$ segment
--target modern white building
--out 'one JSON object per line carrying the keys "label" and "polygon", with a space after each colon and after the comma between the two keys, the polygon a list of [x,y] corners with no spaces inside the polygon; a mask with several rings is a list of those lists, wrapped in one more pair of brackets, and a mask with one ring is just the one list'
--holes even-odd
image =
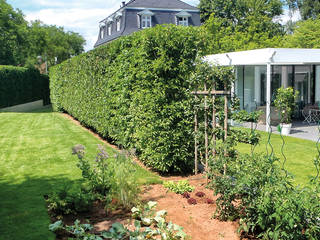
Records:
{"label": "modern white building", "polygon": [[271,102],[278,88],[282,86],[286,88],[290,86],[299,91],[298,105],[302,107],[309,104],[320,103],[320,49],[296,49],[274,48],[267,48],[255,50],[226,53],[206,56],[204,60],[216,65],[227,66],[235,66],[236,74],[236,80],[234,88],[234,93],[240,100],[241,109],[245,109],[249,112],[255,110],[257,106],[261,109],[265,108],[267,132],[271,123]]}

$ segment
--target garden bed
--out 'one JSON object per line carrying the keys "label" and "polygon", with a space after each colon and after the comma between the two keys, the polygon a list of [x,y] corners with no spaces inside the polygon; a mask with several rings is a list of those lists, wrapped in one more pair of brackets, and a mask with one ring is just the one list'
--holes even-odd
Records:
{"label": "garden bed", "polygon": [[[185,178],[179,177],[175,177],[163,178],[163,180],[177,180],[188,179],[188,182],[196,189],[189,195],[193,198],[197,200],[197,204],[193,205],[188,204],[187,199],[180,195],[169,191],[161,185],[151,185],[147,187],[142,196],[143,200],[148,201],[158,201],[158,209],[165,209],[169,212],[167,219],[183,227],[185,232],[190,236],[192,240],[210,240],[208,239],[217,240],[221,239],[228,240],[234,240],[239,239],[239,235],[237,234],[238,222],[223,222],[213,218],[213,216],[216,207],[215,202],[216,197],[213,196],[213,191],[206,188],[206,179],[202,174]],[[200,198],[196,196],[197,191],[205,193],[205,196]],[[213,204],[208,204],[206,200],[208,198],[213,200]]]}
{"label": "garden bed", "polygon": [[[179,194],[174,193],[165,188],[162,184],[159,184],[144,186],[141,195],[142,202],[155,201],[158,203],[157,210],[165,209],[168,212],[167,219],[168,220],[183,227],[186,234],[191,237],[192,240],[207,240],[212,239],[217,240],[221,239],[228,240],[237,240],[240,238],[237,232],[238,224],[237,222],[223,222],[213,218],[212,217],[216,207],[215,202],[215,197],[213,197],[213,191],[206,188],[206,181],[204,175],[195,175],[197,176],[181,177],[163,177],[163,181],[169,181],[187,180],[191,185],[195,187],[194,191],[190,193],[191,198],[196,199],[196,204],[189,204],[186,198]],[[114,222],[119,222],[125,225],[128,225],[130,221],[130,211],[114,210],[106,213],[104,209],[104,205],[96,201],[91,211],[84,214],[64,216],[63,220],[65,224],[70,225],[77,219],[81,220],[82,223],[86,223],[87,219],[94,227],[94,232],[96,233],[109,229]],[[68,234],[64,232],[57,233],[57,240],[64,240],[68,239]],[[202,197],[195,196],[197,192],[202,192],[206,195]],[[213,200],[213,202],[208,204],[207,198]],[[56,219],[52,219],[53,223]]]}

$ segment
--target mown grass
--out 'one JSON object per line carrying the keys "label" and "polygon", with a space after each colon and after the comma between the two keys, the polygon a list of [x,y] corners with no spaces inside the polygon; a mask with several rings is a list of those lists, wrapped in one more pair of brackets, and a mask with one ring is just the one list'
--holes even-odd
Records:
{"label": "mown grass", "polygon": [[[0,113],[0,226],[0,239],[21,240],[38,240],[53,239],[56,237],[47,229],[50,222],[43,196],[58,188],[64,184],[72,184],[81,178],[81,171],[76,167],[77,157],[71,155],[71,147],[77,144],[83,144],[86,148],[86,156],[90,159],[94,159],[97,152],[97,145],[104,143],[82,128],[82,127],[75,124],[70,120],[58,113],[53,113],[49,107],[41,110],[29,113]],[[136,177],[138,183],[145,184],[160,183],[159,177],[137,166]],[[105,146],[109,156],[114,156],[115,152],[111,147]]]}
{"label": "mown grass", "polygon": [[[285,166],[286,170],[295,176],[295,184],[305,185],[304,186],[308,184],[311,177],[315,176],[316,172],[313,162],[317,154],[316,142],[296,138],[288,136],[289,137],[283,137],[285,142],[283,152],[287,160],[286,161]],[[283,163],[284,159],[281,152],[282,140],[279,134],[271,134],[271,142],[273,150],[275,155],[280,158],[281,164]],[[261,135],[261,140],[259,144],[254,151],[257,153],[267,153],[268,133],[260,131],[259,132]],[[238,151],[244,153],[251,153],[251,147],[248,145],[240,143],[237,147]],[[271,148],[268,144],[268,149],[269,155],[271,152]]]}

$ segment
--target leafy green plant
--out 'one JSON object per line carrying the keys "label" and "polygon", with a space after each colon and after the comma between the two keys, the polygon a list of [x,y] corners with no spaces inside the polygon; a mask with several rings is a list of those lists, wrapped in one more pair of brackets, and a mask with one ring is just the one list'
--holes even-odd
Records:
{"label": "leafy green plant", "polygon": [[138,195],[140,191],[139,185],[136,180],[135,176],[136,168],[130,159],[123,154],[114,154],[117,155],[111,158],[101,145],[98,146],[99,151],[95,159],[94,164],[91,164],[89,160],[85,156],[84,146],[78,145],[73,148],[73,154],[76,154],[79,160],[78,167],[82,170],[82,175],[91,192],[102,200],[108,205],[112,198],[117,199],[122,207],[129,209],[140,201],[139,200]]}
{"label": "leafy green plant", "polygon": [[[49,229],[54,232],[64,230],[69,233],[73,236],[78,240],[100,240],[104,239],[121,240],[125,240],[129,239],[133,240],[148,239],[175,240],[182,240],[187,239],[187,235],[183,232],[183,228],[171,222],[167,222],[165,218],[166,212],[164,209],[155,213],[154,210],[156,206],[156,202],[149,202],[147,205],[141,208],[133,208],[133,217],[137,217],[141,220],[135,220],[133,230],[126,227],[122,224],[117,222],[111,225],[113,226],[107,231],[104,231],[98,234],[94,234],[90,232],[93,228],[91,224],[80,224],[80,220],[75,220],[74,225],[68,226],[64,226],[61,220],[49,225]],[[152,225],[152,227],[142,227],[143,223],[143,219],[147,217],[150,218],[150,222],[151,222],[148,226]],[[139,211],[139,215],[135,214]]]}
{"label": "leafy green plant", "polygon": [[93,228],[93,226],[89,224],[81,224],[79,220],[74,221],[74,225],[68,226],[64,226],[62,221],[60,220],[50,225],[49,226],[49,230],[55,232],[59,231],[60,230],[64,230],[69,233],[76,238],[72,238],[72,239],[81,240],[102,240],[102,238],[101,237],[91,233],[90,232]]}
{"label": "leafy green plant", "polygon": [[121,206],[127,209],[131,208],[135,205],[139,204],[139,198],[138,196],[140,192],[140,188],[135,178],[136,169],[134,165],[131,160],[122,154],[117,154],[117,156],[113,162],[112,165],[114,169],[115,174],[114,179],[114,184],[112,190],[112,196],[119,200],[121,204]]}
{"label": "leafy green plant", "polygon": [[292,186],[292,178],[287,176],[285,172],[279,167],[278,159],[274,157],[253,154],[255,155],[240,154],[228,162],[227,174],[223,176],[223,166],[226,160],[224,157],[215,162],[212,162],[211,169],[215,169],[211,172],[211,183],[215,193],[219,196],[216,202],[217,206],[215,217],[224,220],[230,220],[239,219],[240,223],[239,232],[246,234],[253,234],[257,237],[263,239],[318,239],[320,231],[319,224],[320,224],[319,199],[320,193],[318,187],[303,188]]}
{"label": "leafy green plant", "polygon": [[180,180],[182,181],[175,182],[171,181],[167,181],[163,183],[164,187],[168,189],[173,192],[177,193],[178,194],[182,194],[186,192],[192,192],[194,189],[194,187],[189,184],[187,180]]}
{"label": "leafy green plant", "polygon": [[279,111],[281,116],[280,121],[281,123],[285,123],[287,124],[292,123],[292,115],[295,108],[296,102],[299,92],[294,90],[292,87],[284,88],[282,87],[277,90],[276,100],[275,98],[274,104]]}
{"label": "leafy green plant", "polygon": [[86,182],[87,181],[91,188],[91,191],[102,196],[102,198],[106,196],[111,190],[113,182],[114,184],[115,173],[114,169],[110,164],[109,156],[100,144],[99,147],[99,151],[96,158],[94,165],[92,167],[88,159],[85,158],[84,150],[79,150],[75,151],[78,157],[79,161],[77,165],[82,172],[82,176]]}
{"label": "leafy green plant", "polygon": [[255,111],[248,113],[247,111],[243,110],[236,112],[232,114],[232,119],[241,122],[250,122],[257,123],[262,113],[262,111]]}
{"label": "leafy green plant", "polygon": [[81,212],[85,212],[89,211],[95,198],[93,194],[82,189],[78,186],[72,186],[64,185],[61,189],[48,195],[48,197],[46,200],[49,211],[55,215],[59,216],[64,215],[73,214]]}

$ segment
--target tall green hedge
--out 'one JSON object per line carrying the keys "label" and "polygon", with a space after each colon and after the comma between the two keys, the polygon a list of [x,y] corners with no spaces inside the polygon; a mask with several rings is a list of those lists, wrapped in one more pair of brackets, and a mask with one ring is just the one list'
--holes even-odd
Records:
{"label": "tall green hedge", "polygon": [[51,100],[56,111],[66,111],[84,124],[93,128],[104,137],[111,138],[118,144],[128,148],[135,148],[140,155],[140,159],[152,168],[161,172],[173,172],[190,171],[192,164],[193,152],[192,148],[193,144],[193,110],[189,76],[194,69],[194,61],[203,44],[200,38],[200,32],[199,28],[164,25],[137,32],[129,36],[123,37],[108,44],[66,61],[50,69],[50,80]]}
{"label": "tall green hedge", "polygon": [[10,66],[0,66],[0,108],[3,108],[35,101],[43,99],[45,104],[49,104],[49,80],[48,76],[41,75],[38,70],[29,68],[18,67]]}

